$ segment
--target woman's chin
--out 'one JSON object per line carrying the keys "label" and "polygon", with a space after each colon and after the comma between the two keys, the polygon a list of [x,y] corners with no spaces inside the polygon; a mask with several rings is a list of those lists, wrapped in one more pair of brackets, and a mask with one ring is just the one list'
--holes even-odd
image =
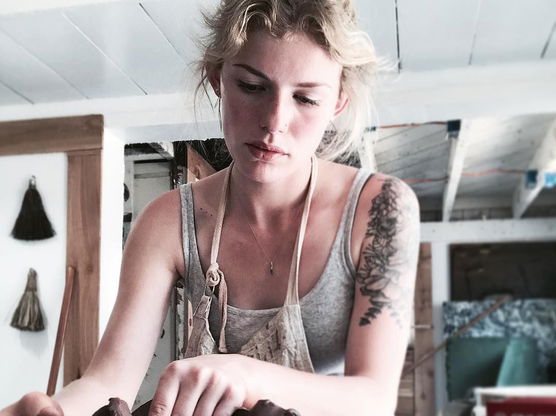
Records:
{"label": "woman's chin", "polygon": [[279,163],[278,159],[268,160],[260,159],[252,157],[245,157],[240,159],[235,159],[234,164],[234,168],[238,170],[244,177],[252,181],[260,183],[270,183],[287,176],[290,169],[286,163]]}

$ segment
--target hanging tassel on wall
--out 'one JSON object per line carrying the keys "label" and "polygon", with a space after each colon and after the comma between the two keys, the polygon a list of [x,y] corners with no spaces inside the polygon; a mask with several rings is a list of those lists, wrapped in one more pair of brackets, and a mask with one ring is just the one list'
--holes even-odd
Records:
{"label": "hanging tassel on wall", "polygon": [[41,197],[36,187],[36,179],[33,175],[29,182],[28,188],[24,196],[19,214],[11,233],[14,238],[21,240],[40,240],[49,238],[54,236],[55,232],[44,209]]}
{"label": "hanging tassel on wall", "polygon": [[39,299],[37,292],[37,272],[32,268],[29,269],[27,280],[26,287],[11,321],[11,326],[18,329],[28,331],[40,331],[44,329],[44,322]]}

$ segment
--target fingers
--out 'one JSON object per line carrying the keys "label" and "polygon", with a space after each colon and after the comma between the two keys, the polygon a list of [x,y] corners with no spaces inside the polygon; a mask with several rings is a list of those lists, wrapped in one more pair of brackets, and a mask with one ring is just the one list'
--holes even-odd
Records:
{"label": "fingers", "polygon": [[16,416],[63,416],[63,411],[59,404],[51,398],[45,394],[40,392],[32,392],[23,396],[16,406]]}
{"label": "fingers", "polygon": [[190,370],[190,381],[183,385],[174,409],[177,413],[181,414],[197,416],[213,416],[214,410],[220,400],[226,391],[227,387],[227,382],[224,376],[210,369],[201,367]]}
{"label": "fingers", "polygon": [[182,360],[170,364],[163,373],[150,407],[149,416],[229,416],[242,405],[246,394],[244,383],[218,369],[212,368],[204,363],[200,363],[193,361]]}
{"label": "fingers", "polygon": [[150,406],[148,416],[168,416],[172,415],[172,411],[179,391],[179,382],[176,374],[177,368],[174,361],[166,369],[160,378],[158,386]]}
{"label": "fingers", "polygon": [[213,412],[213,416],[227,416],[233,413],[234,411],[242,406],[244,396],[241,392],[237,386],[228,386],[217,405]]}
{"label": "fingers", "polygon": [[63,416],[63,412],[59,405],[56,407],[49,406],[42,409],[37,415],[38,416]]}
{"label": "fingers", "polygon": [[[174,405],[174,414],[177,415],[189,416],[193,415],[198,401],[202,394],[205,386],[206,380],[203,379],[203,369],[196,369],[196,371],[189,371],[189,380],[183,382],[180,389],[177,399]],[[199,414],[195,413],[196,416]],[[211,416],[211,414],[207,415]]]}

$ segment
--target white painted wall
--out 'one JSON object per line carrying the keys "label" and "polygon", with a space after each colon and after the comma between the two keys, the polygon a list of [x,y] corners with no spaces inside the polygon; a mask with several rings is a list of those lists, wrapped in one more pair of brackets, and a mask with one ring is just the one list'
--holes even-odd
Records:
{"label": "white painted wall", "polygon": [[[544,219],[499,220],[447,222],[433,222],[421,224],[421,242],[431,242],[432,256],[432,274],[433,336],[435,346],[443,341],[442,303],[450,299],[450,269],[449,248],[451,244],[462,243],[487,243],[556,241],[556,218]],[[445,355],[443,350],[435,356],[435,391],[437,411],[443,408],[447,402],[445,362]]]}
{"label": "white painted wall", "polygon": [[122,238],[124,203],[123,199],[124,167],[124,142],[113,132],[105,129],[102,160],[101,222],[101,254],[100,277],[99,320],[99,336],[103,334],[116,298],[118,288],[120,268],[122,256]]}
{"label": "white painted wall", "polygon": [[[28,391],[46,391],[65,281],[67,197],[67,158],[62,152],[53,154],[39,155],[4,156],[0,158],[0,350],[0,408],[4,407]],[[22,200],[31,174],[37,177],[37,187],[41,195],[45,209],[57,234],[51,239],[33,242],[26,242],[13,239],[10,234],[20,209]],[[10,327],[11,318],[24,291],[28,271],[31,266],[38,272],[38,291],[45,319],[45,330],[40,332],[25,332]],[[60,377],[57,386],[61,385]]]}

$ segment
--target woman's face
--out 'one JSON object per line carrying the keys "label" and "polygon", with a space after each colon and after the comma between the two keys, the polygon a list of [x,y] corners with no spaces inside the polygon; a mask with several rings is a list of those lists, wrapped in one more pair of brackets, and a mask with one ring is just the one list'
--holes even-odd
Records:
{"label": "woman's face", "polygon": [[298,169],[306,167],[319,144],[327,125],[347,105],[347,99],[340,92],[340,79],[342,67],[336,62],[319,46],[304,34],[294,34],[283,39],[277,39],[262,31],[252,33],[244,46],[235,57],[224,63],[220,71],[214,71],[208,76],[216,92],[222,99],[222,120],[225,139],[237,167],[242,173],[259,182],[267,182],[293,174]]}

